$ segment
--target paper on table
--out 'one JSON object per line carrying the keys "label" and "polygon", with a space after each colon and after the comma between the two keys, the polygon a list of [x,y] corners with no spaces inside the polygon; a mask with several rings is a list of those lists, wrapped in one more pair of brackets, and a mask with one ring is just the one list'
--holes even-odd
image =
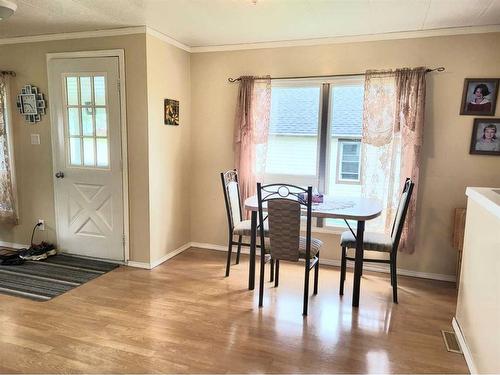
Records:
{"label": "paper on table", "polygon": [[336,210],[340,210],[350,208],[355,206],[355,202],[351,201],[344,201],[346,200],[337,201],[335,199],[331,200],[326,200],[325,202],[318,204],[313,205],[312,209],[315,210],[319,210],[324,211],[329,210],[333,211]]}

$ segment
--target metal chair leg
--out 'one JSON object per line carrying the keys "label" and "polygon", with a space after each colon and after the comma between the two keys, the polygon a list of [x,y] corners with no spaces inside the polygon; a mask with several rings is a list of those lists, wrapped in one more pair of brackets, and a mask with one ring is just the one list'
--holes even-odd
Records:
{"label": "metal chair leg", "polygon": [[319,272],[319,251],[317,254],[317,261],[315,265],[314,282],[314,295],[317,295],[318,291]]}
{"label": "metal chair leg", "polygon": [[347,263],[346,256],[346,247],[342,247],[341,265],[340,284],[339,295],[343,295],[344,293],[344,284],[346,276],[346,261]]}
{"label": "metal chair leg", "polygon": [[232,238],[230,235],[228,242],[228,249],[227,260],[225,277],[228,277],[230,272],[231,259],[232,251]]}
{"label": "metal chair leg", "polygon": [[274,281],[275,273],[274,275],[274,270],[275,260],[271,258],[270,263],[270,280],[268,281],[272,282]]}
{"label": "metal chair leg", "polygon": [[303,315],[307,317],[308,311],[309,283],[309,275],[310,271],[309,267],[309,263],[306,259],[305,275],[304,286],[304,291],[303,310]]}
{"label": "metal chair leg", "polygon": [[279,269],[280,263],[279,259],[276,259],[275,264],[275,282],[274,286],[277,287],[278,287],[279,283]]}
{"label": "metal chair leg", "polygon": [[238,244],[237,251],[236,264],[239,264],[240,260],[241,247],[242,241],[242,237],[240,234],[238,237]]}
{"label": "metal chair leg", "polygon": [[261,248],[260,267],[260,271],[259,290],[259,307],[262,307],[263,305],[264,282],[265,276],[265,257],[264,253]]}
{"label": "metal chair leg", "polygon": [[391,286],[395,285],[394,284],[394,277],[393,270],[392,257],[391,255],[390,271],[390,276]]}
{"label": "metal chair leg", "polygon": [[393,292],[393,301],[394,303],[398,303],[397,284],[397,277],[396,260],[396,256],[392,257],[391,258],[391,271],[393,283],[392,282]]}

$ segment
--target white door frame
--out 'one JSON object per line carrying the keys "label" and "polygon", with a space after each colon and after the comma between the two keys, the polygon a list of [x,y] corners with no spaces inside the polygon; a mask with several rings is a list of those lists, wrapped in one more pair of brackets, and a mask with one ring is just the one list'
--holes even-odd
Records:
{"label": "white door frame", "polygon": [[[49,76],[49,64],[51,60],[58,59],[84,58],[103,57],[117,57],[119,64],[120,117],[121,130],[122,167],[123,203],[123,220],[124,242],[124,260],[125,264],[128,262],[130,253],[129,242],[129,227],[128,172],[127,129],[126,111],[125,58],[123,49],[116,49],[112,50],[84,51],[73,52],[51,53],[46,53],[47,73]],[[53,155],[56,145],[54,136],[57,130],[53,113],[55,113],[54,104],[49,98],[50,115],[51,123],[52,155],[53,163],[53,174],[54,187],[56,180],[54,176],[54,172],[56,169],[56,161]],[[57,216],[56,219],[56,238],[59,231],[59,226]],[[54,200],[54,204],[57,205],[56,200]]]}

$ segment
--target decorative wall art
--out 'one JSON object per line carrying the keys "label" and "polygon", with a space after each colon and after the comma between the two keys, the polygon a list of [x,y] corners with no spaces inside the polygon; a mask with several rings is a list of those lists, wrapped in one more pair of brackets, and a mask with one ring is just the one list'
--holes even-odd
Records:
{"label": "decorative wall art", "polygon": [[168,99],[164,99],[164,123],[165,125],[169,125],[178,126],[179,124],[179,102],[178,100]]}
{"label": "decorative wall art", "polygon": [[500,119],[490,118],[475,118],[473,128],[471,139],[470,154],[493,155],[500,156]]}
{"label": "decorative wall art", "polygon": [[499,80],[495,78],[491,79],[485,78],[466,78],[464,84],[460,114],[465,115],[494,116],[495,112]]}
{"label": "decorative wall art", "polygon": [[31,123],[35,123],[41,121],[41,116],[45,114],[46,103],[44,99],[44,95],[38,91],[38,87],[27,85],[21,90],[21,93],[17,97],[17,107],[20,113],[25,116],[25,120]]}

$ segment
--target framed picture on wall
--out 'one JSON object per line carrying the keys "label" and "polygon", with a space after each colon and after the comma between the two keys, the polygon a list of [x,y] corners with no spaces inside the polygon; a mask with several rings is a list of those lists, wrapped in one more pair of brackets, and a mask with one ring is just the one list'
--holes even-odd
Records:
{"label": "framed picture on wall", "polygon": [[490,118],[475,118],[473,128],[471,139],[470,154],[493,155],[500,156],[500,119]]}
{"label": "framed picture on wall", "polygon": [[178,126],[179,124],[179,102],[178,100],[168,99],[164,99],[164,124],[167,125],[171,125]]}
{"label": "framed picture on wall", "polygon": [[484,78],[465,78],[462,99],[460,115],[467,115],[492,116],[496,113],[495,112],[498,91],[499,79],[495,78],[490,79]]}

